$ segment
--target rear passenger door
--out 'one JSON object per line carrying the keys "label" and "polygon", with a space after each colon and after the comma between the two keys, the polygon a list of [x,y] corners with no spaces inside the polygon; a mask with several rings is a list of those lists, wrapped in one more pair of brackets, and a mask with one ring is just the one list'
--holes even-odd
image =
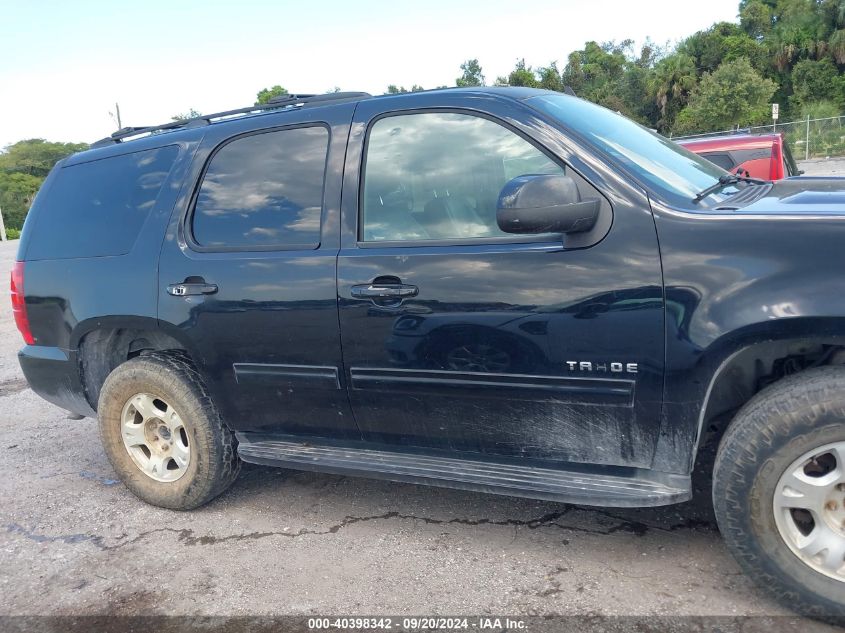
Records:
{"label": "rear passenger door", "polygon": [[[645,467],[650,466],[658,430],[663,371],[663,313],[661,272],[655,230],[647,198],[623,179],[615,178],[589,153],[582,153],[513,100],[470,96],[458,91],[361,102],[356,112],[347,158],[343,200],[342,246],[338,262],[341,331],[351,403],[365,439],[394,445],[508,456]],[[503,233],[496,224],[496,202],[502,186],[516,176],[542,173],[567,175],[575,179],[582,197],[602,199],[601,216],[593,232],[565,237],[553,234],[521,236]]]}
{"label": "rear passenger door", "polygon": [[210,126],[196,157],[163,246],[159,275],[159,318],[162,326],[183,342],[199,364],[226,419],[236,430],[359,438],[340,375],[341,359],[335,281],[342,165],[353,105],[344,104],[325,108],[261,115],[261,128],[256,130],[256,118]]}

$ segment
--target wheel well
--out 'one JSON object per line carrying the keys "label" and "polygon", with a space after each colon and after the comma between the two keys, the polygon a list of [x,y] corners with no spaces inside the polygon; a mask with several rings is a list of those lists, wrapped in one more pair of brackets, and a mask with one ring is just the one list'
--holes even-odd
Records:
{"label": "wheel well", "polygon": [[743,349],[729,358],[720,368],[710,388],[703,413],[699,447],[703,447],[708,441],[718,440],[734,416],[735,412],[760,391],[786,377],[819,366],[845,364],[845,342],[841,339],[820,340],[816,339],[766,341]]}
{"label": "wheel well", "polygon": [[125,328],[96,329],[86,334],[80,341],[79,350],[80,371],[86,398],[91,406],[96,410],[100,392],[106,378],[117,366],[136,356],[154,351],[177,350],[185,351],[184,347],[175,339],[160,331]]}

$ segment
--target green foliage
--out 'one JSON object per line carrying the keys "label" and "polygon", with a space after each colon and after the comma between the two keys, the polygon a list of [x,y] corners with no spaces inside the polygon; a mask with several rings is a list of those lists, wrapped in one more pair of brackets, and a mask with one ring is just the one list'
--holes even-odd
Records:
{"label": "green foliage", "polygon": [[537,71],[538,87],[549,90],[552,90],[560,92],[564,91],[565,87],[561,74],[557,66],[557,63],[553,61],[546,67],[540,67]]}
{"label": "green foliage", "polygon": [[387,94],[401,94],[415,92],[419,92],[425,90],[422,86],[415,84],[409,89],[408,89],[403,86],[397,86],[394,84],[392,84],[387,87]]}
{"label": "green foliage", "polygon": [[765,66],[766,60],[765,51],[760,46],[757,40],[751,37],[736,24],[721,22],[704,31],[700,31],[689,37],[679,46],[678,52],[689,56],[693,59],[699,75],[705,72],[714,72],[722,63],[745,58],[749,60],[755,68],[761,69]]}
{"label": "green foliage", "polygon": [[536,88],[540,86],[539,82],[534,71],[530,67],[525,65],[525,59],[517,60],[515,68],[507,77],[507,85],[512,86],[519,86]]}
{"label": "green foliage", "polygon": [[800,114],[800,119],[805,119],[809,116],[810,119],[821,119],[839,117],[841,113],[840,105],[830,101],[816,101],[804,104],[801,109]]}
{"label": "green foliage", "polygon": [[845,104],[845,78],[838,71],[833,61],[827,57],[820,60],[805,59],[796,63],[791,74],[791,78],[793,94],[790,98],[790,104],[793,112],[803,112],[805,105],[820,101],[834,102],[840,110]]}
{"label": "green foliage", "polygon": [[201,112],[191,107],[188,112],[177,114],[171,117],[171,120],[175,122],[182,121],[202,116]]}
{"label": "green foliage", "polygon": [[456,87],[472,87],[485,85],[485,78],[482,72],[482,68],[477,59],[470,59],[461,64],[462,75],[456,79]]}
{"label": "green foliage", "polygon": [[740,10],[739,14],[741,27],[748,35],[754,38],[763,38],[771,30],[773,22],[772,10],[770,6],[761,0],[743,0],[740,4]]}
{"label": "green foliage", "polygon": [[0,172],[13,173],[22,173],[45,178],[56,162],[74,153],[87,149],[88,145],[84,143],[62,143],[48,142],[43,139],[29,139],[7,146],[0,154]]}
{"label": "green foliage", "polygon": [[25,173],[0,171],[0,206],[6,227],[21,228],[27,212],[45,177],[35,176]]}
{"label": "green foliage", "polygon": [[747,58],[723,63],[712,73],[705,73],[690,97],[689,103],[679,114],[676,123],[676,130],[684,132],[696,132],[728,129],[735,126],[746,126],[765,122],[769,116],[770,100],[777,87],[772,80],[762,77],[751,65]]}
{"label": "green foliage", "polygon": [[87,149],[88,145],[83,143],[54,143],[39,139],[29,139],[7,146],[0,154],[0,206],[6,228],[20,229],[30,205],[47,174],[58,161],[73,153]]}
{"label": "green foliage", "polygon": [[577,95],[605,106],[642,122],[653,122],[656,110],[649,97],[649,84],[653,66],[662,53],[650,42],[646,42],[638,55],[634,54],[632,41],[626,40],[620,43],[610,42],[599,44],[593,41],[587,42],[583,50],[573,52],[569,55],[567,64],[561,74],[561,85],[571,87]]}
{"label": "green foliage", "polygon": [[654,99],[655,104],[659,110],[660,117],[656,122],[658,130],[665,131],[671,129],[679,111],[685,107],[689,101],[690,96],[697,83],[697,69],[693,57],[685,53],[680,52],[661,60],[656,64],[649,78],[649,93]]}
{"label": "green foliage", "polygon": [[535,69],[520,58],[509,75],[497,77],[496,85],[528,86],[563,91],[569,86],[577,95],[620,112],[668,135],[698,130],[704,131],[768,121],[771,101],[781,104],[781,121],[796,118],[819,101],[845,111],[845,0],[741,0],[738,5],[739,23],[719,22],[686,38],[672,50],[663,50],[648,41],[637,55],[631,41],[598,43],[586,42],[583,49],[570,52],[562,69],[555,62]]}
{"label": "green foliage", "polygon": [[257,92],[255,105],[260,105],[267,104],[272,98],[288,94],[288,90],[279,85],[275,85],[270,88],[265,88]]}
{"label": "green foliage", "polygon": [[19,239],[21,234],[21,230],[14,228],[6,228],[6,237],[10,240]]}

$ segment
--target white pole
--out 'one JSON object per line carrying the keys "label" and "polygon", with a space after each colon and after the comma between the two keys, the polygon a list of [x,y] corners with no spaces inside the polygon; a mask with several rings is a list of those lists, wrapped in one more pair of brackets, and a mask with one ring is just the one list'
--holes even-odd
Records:
{"label": "white pole", "polygon": [[805,160],[809,160],[809,144],[810,122],[810,116],[811,115],[807,114],[806,121],[806,128],[805,151]]}
{"label": "white pole", "polygon": [[3,242],[7,241],[7,237],[5,229],[5,227],[2,215],[2,209],[0,209],[0,241],[4,241]]}

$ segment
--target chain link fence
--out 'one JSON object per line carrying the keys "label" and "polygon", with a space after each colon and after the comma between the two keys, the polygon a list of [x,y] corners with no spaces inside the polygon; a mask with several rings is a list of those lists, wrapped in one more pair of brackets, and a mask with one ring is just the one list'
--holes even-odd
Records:
{"label": "chain link fence", "polygon": [[796,160],[806,160],[812,158],[841,157],[845,155],[845,116],[814,119],[808,118],[801,120],[774,124],[763,126],[755,126],[700,134],[672,137],[672,140],[688,139],[739,133],[761,134],[775,132],[784,134],[784,138]]}

